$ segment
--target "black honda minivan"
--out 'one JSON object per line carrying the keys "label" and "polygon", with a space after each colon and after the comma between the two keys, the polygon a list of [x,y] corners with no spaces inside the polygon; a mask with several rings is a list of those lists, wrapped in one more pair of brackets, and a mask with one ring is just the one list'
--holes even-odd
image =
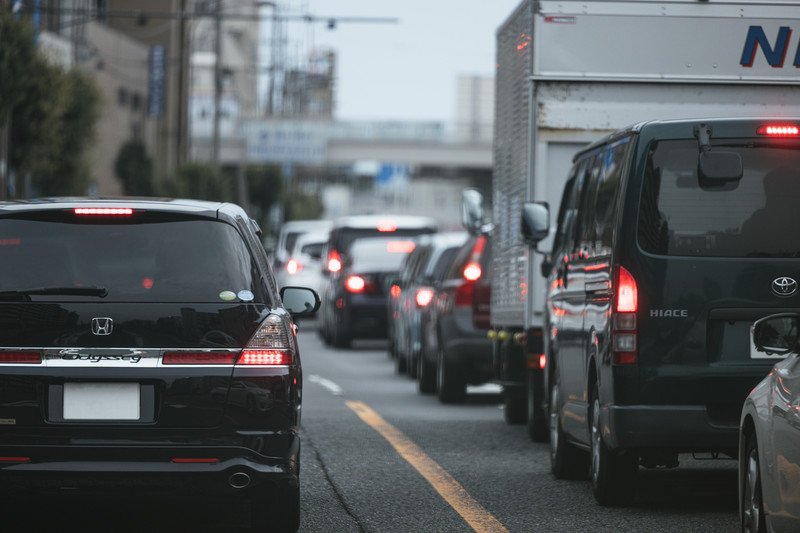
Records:
{"label": "black honda minivan", "polygon": [[[625,503],[633,498],[638,468],[677,467],[679,453],[708,453],[736,457],[738,422],[745,397],[773,366],[776,358],[753,349],[751,327],[754,321],[773,312],[800,309],[800,119],[745,119],[651,121],[618,131],[579,152],[574,159],[557,216],[553,248],[544,261],[543,274],[547,276],[545,402],[550,424],[551,470],[560,479],[590,476],[596,500],[605,505]],[[546,205],[530,203],[523,210],[523,237],[534,246],[548,234],[549,218]]]}

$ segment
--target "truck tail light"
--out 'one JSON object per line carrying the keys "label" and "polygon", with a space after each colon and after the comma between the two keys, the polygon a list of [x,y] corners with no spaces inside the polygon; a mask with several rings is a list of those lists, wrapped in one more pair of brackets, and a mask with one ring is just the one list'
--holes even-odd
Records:
{"label": "truck tail light", "polygon": [[612,320],[613,331],[612,362],[616,364],[634,364],[638,362],[637,333],[636,315],[638,308],[638,289],[635,279],[625,268],[620,266],[616,273],[616,289],[614,309]]}

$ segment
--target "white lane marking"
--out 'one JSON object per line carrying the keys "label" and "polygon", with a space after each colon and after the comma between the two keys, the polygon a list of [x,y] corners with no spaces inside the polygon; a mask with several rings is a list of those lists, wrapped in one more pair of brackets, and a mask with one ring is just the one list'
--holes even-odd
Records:
{"label": "white lane marking", "polygon": [[332,395],[338,396],[343,393],[343,389],[339,385],[332,381],[322,377],[318,375],[310,375],[308,379],[310,382],[315,383],[321,386],[329,391]]}

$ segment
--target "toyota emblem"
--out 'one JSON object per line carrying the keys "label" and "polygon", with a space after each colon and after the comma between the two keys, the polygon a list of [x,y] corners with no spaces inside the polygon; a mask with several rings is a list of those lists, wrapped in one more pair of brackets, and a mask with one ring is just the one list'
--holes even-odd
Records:
{"label": "toyota emblem", "polygon": [[772,281],[772,290],[774,294],[780,297],[788,297],[797,293],[798,289],[798,285],[795,279],[788,277],[779,277]]}

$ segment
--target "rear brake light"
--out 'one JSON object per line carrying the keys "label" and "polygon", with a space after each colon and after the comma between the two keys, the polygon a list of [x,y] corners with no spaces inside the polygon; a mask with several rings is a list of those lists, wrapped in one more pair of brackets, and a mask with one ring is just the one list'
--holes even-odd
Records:
{"label": "rear brake light", "polygon": [[481,268],[478,264],[470,263],[464,269],[463,274],[464,278],[470,281],[475,281],[480,278],[482,273]]}
{"label": "rear brake light", "polygon": [[797,125],[777,124],[771,125],[762,125],[757,130],[757,134],[761,135],[785,137],[794,136],[800,136],[800,129]]}
{"label": "rear brake light", "polygon": [[7,351],[5,352],[0,352],[0,363],[7,363],[14,364],[12,363],[31,364],[41,364],[42,360],[41,353],[36,351]]}
{"label": "rear brake light", "polygon": [[387,252],[392,253],[409,253],[413,251],[415,247],[415,243],[412,241],[389,241],[386,246]]}
{"label": "rear brake light", "polygon": [[288,365],[292,363],[293,359],[291,353],[285,351],[275,350],[254,350],[248,349],[243,351],[238,362],[239,365],[264,365],[268,366],[283,365]]}
{"label": "rear brake light", "polygon": [[236,352],[203,352],[181,351],[165,352],[161,362],[166,365],[177,364],[197,364],[202,365],[225,364],[234,364],[238,355]]}
{"label": "rear brake light", "polygon": [[303,269],[301,263],[294,259],[290,259],[287,263],[286,268],[287,272],[291,275],[294,275],[298,273]]}
{"label": "rear brake light", "polygon": [[399,285],[395,284],[391,286],[390,293],[393,298],[398,298],[401,294],[401,289]]}
{"label": "rear brake light", "polygon": [[361,292],[365,289],[366,283],[362,277],[353,275],[347,278],[345,284],[345,286],[349,292],[357,293]]}
{"label": "rear brake light", "polygon": [[456,288],[454,298],[454,306],[471,306],[473,301],[474,288],[475,284],[471,281],[465,281]]}
{"label": "rear brake light", "polygon": [[618,274],[617,296],[616,309],[617,312],[636,312],[638,307],[638,290],[634,277],[625,269],[620,266]]}
{"label": "rear brake light", "polygon": [[390,220],[383,220],[378,222],[377,226],[378,232],[393,232],[397,230],[397,222]]}
{"label": "rear brake light", "polygon": [[327,267],[330,273],[334,273],[339,272],[342,267],[341,258],[336,250],[331,250],[328,257]]}
{"label": "rear brake light", "polygon": [[416,302],[419,307],[425,307],[429,305],[433,299],[434,294],[432,290],[426,288],[418,290],[415,299]]}
{"label": "rear brake light", "polygon": [[0,457],[0,462],[30,462],[30,458],[28,457]]}
{"label": "rear brake light", "polygon": [[77,215],[89,215],[112,216],[128,216],[133,214],[133,209],[129,208],[103,208],[93,207],[91,208],[75,208],[73,212]]}

